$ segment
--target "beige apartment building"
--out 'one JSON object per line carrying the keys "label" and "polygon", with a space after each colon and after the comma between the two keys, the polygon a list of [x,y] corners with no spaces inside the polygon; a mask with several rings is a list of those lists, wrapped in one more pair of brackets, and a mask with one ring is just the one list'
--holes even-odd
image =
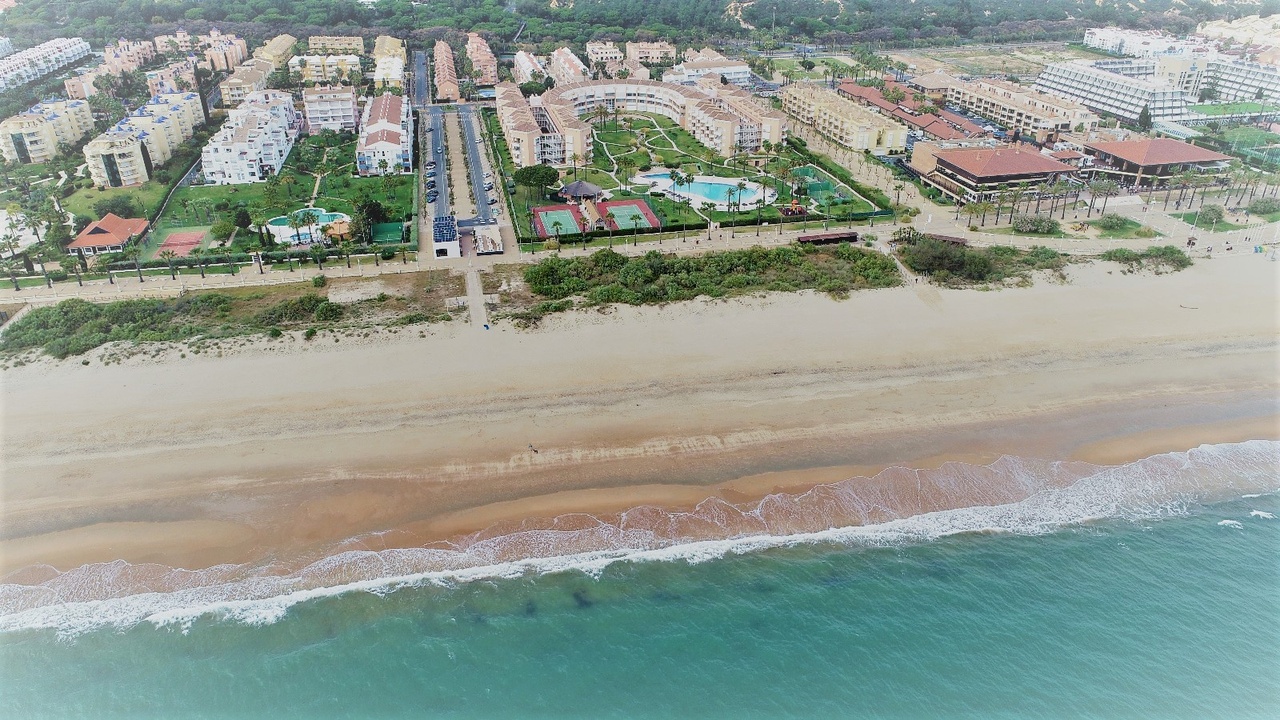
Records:
{"label": "beige apartment building", "polygon": [[800,83],[786,86],[782,94],[782,104],[784,112],[799,121],[814,128],[818,133],[845,148],[881,155],[905,151],[908,132],[906,126],[896,122],[824,87]]}
{"label": "beige apartment building", "polygon": [[598,41],[591,41],[586,43],[585,48],[589,63],[594,67],[596,63],[603,63],[620,62],[624,59],[625,55],[617,46],[614,42]]}
{"label": "beige apartment building", "polygon": [[497,83],[498,73],[498,63],[488,43],[477,33],[468,33],[468,39],[466,47],[467,54],[472,66],[476,84],[480,86],[491,86]]}
{"label": "beige apartment building", "polygon": [[676,49],[672,44],[665,42],[626,42],[626,57],[631,60],[643,63],[661,63],[668,60],[674,60],[677,56]]}
{"label": "beige apartment building", "polygon": [[253,52],[253,57],[270,63],[274,70],[284,66],[294,54],[294,48],[298,41],[296,37],[288,34],[282,34],[273,38]]}
{"label": "beige apartment building", "polygon": [[320,84],[335,81],[344,83],[348,81],[352,71],[361,73],[361,58],[356,55],[303,55],[292,57],[288,62],[289,72],[300,74],[305,82]]}
{"label": "beige apartment building", "polygon": [[361,55],[365,53],[364,39],[359,36],[310,36],[307,43],[309,54],[322,54],[345,55],[350,54]]}
{"label": "beige apartment building", "polygon": [[155,47],[152,41],[121,41],[105,46],[103,62],[94,68],[64,80],[64,88],[68,96],[73,99],[88,99],[98,92],[93,84],[96,79],[109,75],[119,75],[136,70],[155,57]]}
{"label": "beige apartment building", "polygon": [[460,98],[460,93],[452,48],[445,41],[436,41],[434,48],[434,64],[435,96],[436,102],[457,102]]}
{"label": "beige apartment building", "polygon": [[57,156],[59,144],[74,145],[93,130],[93,120],[89,104],[82,100],[65,100],[39,103],[27,110],[0,122],[0,153],[6,162],[25,164],[46,162]]}
{"label": "beige apartment building", "polygon": [[592,127],[580,118],[602,107],[609,110],[656,113],[672,119],[705,145],[723,156],[758,150],[764,141],[779,143],[785,138],[785,115],[758,102],[742,89],[720,83],[719,78],[709,77],[694,86],[679,86],[638,79],[588,81],[554,88],[540,96],[525,98],[513,82],[498,85],[496,111],[518,166],[537,164],[567,165],[576,154],[582,163],[591,160]]}
{"label": "beige apartment building", "polygon": [[590,72],[584,63],[567,47],[561,47],[552,52],[547,63],[548,72],[554,79],[557,85],[564,85],[584,81],[590,79]]}
{"label": "beige apartment building", "polygon": [[376,38],[372,57],[376,58],[387,57],[392,57],[399,58],[403,64],[407,59],[406,48],[403,41],[394,37],[385,35],[381,35]]}
{"label": "beige apartment building", "polygon": [[185,59],[176,61],[158,70],[148,71],[146,77],[149,91],[153,96],[161,93],[189,91],[197,89],[197,81],[195,73],[196,63],[192,56]]}
{"label": "beige apartment building", "polygon": [[168,161],[181,143],[191,138],[196,128],[204,122],[203,108],[200,95],[193,93],[169,93],[155,96],[146,104],[129,114],[112,128],[85,145],[84,152],[90,175],[97,187],[126,187],[140,184],[149,180],[154,169]]}
{"label": "beige apartment building", "polygon": [[1099,117],[1083,105],[1065,98],[1000,80],[962,81],[939,71],[912,79],[910,85],[923,91],[935,101],[958,107],[967,112],[992,120],[1012,133],[1018,130],[1024,138],[1034,136],[1037,141],[1042,141],[1052,133],[1071,131],[1082,124],[1085,130],[1096,129]]}
{"label": "beige apartment building", "polygon": [[208,34],[192,35],[182,29],[171,35],[156,36],[153,40],[156,51],[167,55],[189,54],[202,55],[204,59],[200,66],[213,71],[229,71],[246,60],[249,56],[246,41],[233,34],[224,34],[214,27]]}
{"label": "beige apartment building", "polygon": [[253,59],[236,68],[230,77],[219,85],[221,90],[223,107],[235,107],[250,93],[265,89],[267,80],[273,69],[268,61],[257,59]]}

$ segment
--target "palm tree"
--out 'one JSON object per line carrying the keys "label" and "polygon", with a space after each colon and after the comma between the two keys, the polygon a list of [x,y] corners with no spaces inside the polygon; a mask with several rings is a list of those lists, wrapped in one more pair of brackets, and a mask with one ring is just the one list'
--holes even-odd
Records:
{"label": "palm tree", "polygon": [[315,229],[314,227],[318,220],[318,214],[313,210],[305,210],[298,213],[301,226],[308,227],[309,231],[309,235],[313,244],[315,243]]}
{"label": "palm tree", "polygon": [[611,242],[613,227],[616,222],[616,216],[612,211],[608,211],[604,217],[606,224],[606,228],[609,233],[609,248],[613,247]]}
{"label": "palm tree", "polygon": [[559,220],[555,220],[552,224],[553,229],[557,243],[559,243],[561,230],[563,226]]}
{"label": "palm tree", "polygon": [[355,248],[354,244],[350,240],[345,240],[340,243],[339,247],[345,258],[348,270],[351,268],[351,255]]}
{"label": "palm tree", "polygon": [[176,273],[173,260],[177,257],[176,253],[172,250],[165,249],[161,251],[158,256],[166,261],[171,275],[171,280],[176,280]]}
{"label": "palm tree", "polygon": [[705,201],[700,204],[700,208],[707,221],[708,240],[710,241],[712,237],[711,233],[712,223],[710,213],[715,210],[716,206],[714,202]]}
{"label": "palm tree", "polygon": [[756,236],[759,238],[762,218],[762,212],[765,202],[763,194],[756,201],[757,209],[757,221]]}
{"label": "palm tree", "polygon": [[969,218],[969,224],[971,227],[974,225],[973,220],[977,218],[978,215],[985,214],[984,203],[980,202],[974,202],[963,205],[963,211]]}
{"label": "palm tree", "polygon": [[278,175],[280,185],[284,186],[290,198],[293,199],[293,186],[297,184],[297,179],[292,174]]}
{"label": "palm tree", "polygon": [[249,211],[250,223],[256,227],[261,241],[267,246],[272,245],[271,241],[268,237],[267,224],[270,218],[266,209],[259,206],[250,206]]}
{"label": "palm tree", "polygon": [[201,275],[202,280],[205,279],[205,274],[204,263],[206,252],[203,248],[197,247],[190,252],[190,255],[195,258]]}
{"label": "palm tree", "polygon": [[582,156],[576,152],[570,154],[569,158],[571,165],[575,182],[578,178],[578,164],[582,161]]}
{"label": "palm tree", "polygon": [[287,221],[288,227],[294,231],[295,237],[295,244],[301,244],[301,240],[299,231],[301,227],[305,226],[303,222],[301,222],[301,213],[295,212],[287,216]]}
{"label": "palm tree", "polygon": [[141,244],[136,244],[125,251],[126,257],[134,262],[140,283],[144,281],[140,263],[143,250]]}

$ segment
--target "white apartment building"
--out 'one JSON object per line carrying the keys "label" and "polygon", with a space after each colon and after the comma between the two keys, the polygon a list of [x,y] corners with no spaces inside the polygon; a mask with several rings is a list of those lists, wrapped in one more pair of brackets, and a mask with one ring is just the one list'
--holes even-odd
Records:
{"label": "white apartment building", "polygon": [[596,63],[602,63],[621,62],[625,57],[623,52],[617,46],[614,42],[602,41],[590,41],[586,43],[586,54],[591,65],[594,67]]}
{"label": "white apartment building", "polygon": [[5,161],[23,164],[47,162],[56,156],[60,144],[74,145],[93,130],[93,120],[89,104],[81,100],[39,102],[27,110],[0,122],[0,153]]}
{"label": "white apartment building", "polygon": [[517,52],[514,58],[513,77],[516,83],[521,84],[536,80],[541,80],[548,75],[546,68],[538,58],[530,53],[522,50]]}
{"label": "white apartment building", "polygon": [[1157,30],[1132,30],[1113,27],[1087,29],[1084,36],[1083,45],[1122,56],[1142,58],[1151,58],[1168,54],[1181,54],[1209,50],[1207,44],[1197,40],[1184,40]]}
{"label": "white apartment building", "polygon": [[626,42],[626,58],[641,63],[661,63],[667,60],[674,60],[677,56],[676,49],[672,44],[665,42]]}
{"label": "white apartment building", "polygon": [[413,127],[409,104],[403,97],[388,93],[384,93],[367,104],[362,118],[360,135],[356,151],[357,170],[361,176],[412,172]]}
{"label": "white apartment building", "polygon": [[289,72],[300,74],[305,82],[318,83],[337,82],[348,82],[351,71],[361,72],[361,61],[358,55],[304,55],[291,57],[288,62]]}
{"label": "white apartment building", "polygon": [[584,81],[590,79],[590,72],[584,63],[567,47],[561,47],[552,52],[549,58],[547,66],[550,75],[554,78],[557,85],[565,85]]}
{"label": "white apartment building", "polygon": [[1161,81],[1128,76],[1119,72],[1135,67],[1134,63],[1143,61],[1074,61],[1046,65],[1034,85],[1035,90],[1070,99],[1098,112],[1106,113],[1130,122],[1136,122],[1144,107],[1148,108],[1153,121],[1164,120],[1176,122],[1187,118],[1189,114],[1187,92]]}
{"label": "white apartment building", "polygon": [[303,89],[304,111],[309,132],[315,134],[327,129],[335,132],[348,131],[354,132],[358,128],[359,114],[355,89],[349,86],[334,87],[324,86]]}
{"label": "white apartment building", "polygon": [[15,51],[14,47],[11,41],[8,37],[0,37],[0,58],[4,58],[14,53]]}
{"label": "white apartment building", "polygon": [[1217,91],[1219,100],[1229,102],[1262,100],[1272,102],[1280,102],[1280,67],[1270,63],[1250,62],[1224,57],[1208,61],[1204,82],[1213,84]]}
{"label": "white apartment building", "polygon": [[994,121],[1011,132],[1018,131],[1025,137],[1035,136],[1041,142],[1051,133],[1058,131],[1070,131],[1082,124],[1086,130],[1093,130],[1099,122],[1098,116],[1083,105],[1074,101],[1001,80],[983,80],[963,81],[940,72],[935,72],[911,80],[911,85],[939,98],[946,104]]}
{"label": "white apartment building", "polygon": [[223,185],[252,183],[264,181],[279,172],[293,146],[301,125],[300,115],[294,108],[292,95],[284,92],[269,90],[252,93],[237,107],[229,112],[227,120],[202,150],[202,171],[206,183]]}
{"label": "white apartment building", "polygon": [[404,88],[405,62],[404,58],[396,56],[384,56],[376,58],[373,76],[375,87],[379,89],[388,88]]}
{"label": "white apartment building", "polygon": [[663,82],[685,85],[693,84],[700,78],[707,75],[715,74],[736,85],[745,85],[751,82],[751,70],[745,62],[728,58],[711,48],[704,48],[700,51],[688,50],[684,56],[684,61],[676,65],[662,76]]}
{"label": "white apartment building", "polygon": [[57,38],[31,48],[0,58],[0,92],[21,86],[76,62],[88,56],[91,51],[87,42],[79,38]]}

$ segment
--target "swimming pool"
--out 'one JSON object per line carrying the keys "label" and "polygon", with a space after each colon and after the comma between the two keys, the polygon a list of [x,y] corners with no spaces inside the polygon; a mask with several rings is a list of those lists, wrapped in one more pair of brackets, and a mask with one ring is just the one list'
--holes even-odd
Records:
{"label": "swimming pool", "polygon": [[[267,221],[267,229],[272,235],[275,242],[290,245],[304,245],[325,240],[320,231],[321,227],[341,221],[349,221],[351,216],[340,212],[329,212],[323,208],[303,208],[289,215],[274,217]],[[306,225],[296,229],[289,227],[290,217],[300,217],[302,213],[309,211],[315,215],[315,222],[311,225]]]}
{"label": "swimming pool", "polygon": [[687,196],[695,202],[710,202],[716,204],[719,209],[723,209],[730,203],[740,203],[744,208],[752,206],[762,197],[769,201],[771,192],[756,182],[745,181],[746,187],[739,196],[737,185],[739,181],[735,179],[718,178],[713,176],[695,176],[692,182],[676,186],[671,180],[669,171],[644,174],[638,179],[651,183],[655,189],[679,196]]}

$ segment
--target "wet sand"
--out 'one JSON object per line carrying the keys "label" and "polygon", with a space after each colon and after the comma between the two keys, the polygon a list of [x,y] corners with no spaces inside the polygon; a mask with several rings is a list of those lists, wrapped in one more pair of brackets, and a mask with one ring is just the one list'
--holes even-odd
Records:
{"label": "wet sand", "polygon": [[[741,504],[773,492],[793,492],[898,465],[933,468],[949,459],[986,463],[1004,455],[1117,463],[1202,443],[1280,437],[1277,410],[1277,272],[1259,255],[1205,260],[1179,274],[1124,276],[1114,264],[1074,267],[1071,283],[992,292],[915,287],[860,293],[843,302],[806,294],[572,313],[552,318],[536,331],[437,326],[423,339],[410,332],[361,340],[289,339],[224,350],[224,356],[134,358],[120,365],[45,361],[3,373],[3,497],[0,572],[46,563],[60,569],[113,559],[195,568],[222,563],[302,562],[339,548],[411,546],[576,513],[615,513],[644,504],[689,509],[708,497]],[[10,580],[36,579],[42,571],[26,571]]]}

